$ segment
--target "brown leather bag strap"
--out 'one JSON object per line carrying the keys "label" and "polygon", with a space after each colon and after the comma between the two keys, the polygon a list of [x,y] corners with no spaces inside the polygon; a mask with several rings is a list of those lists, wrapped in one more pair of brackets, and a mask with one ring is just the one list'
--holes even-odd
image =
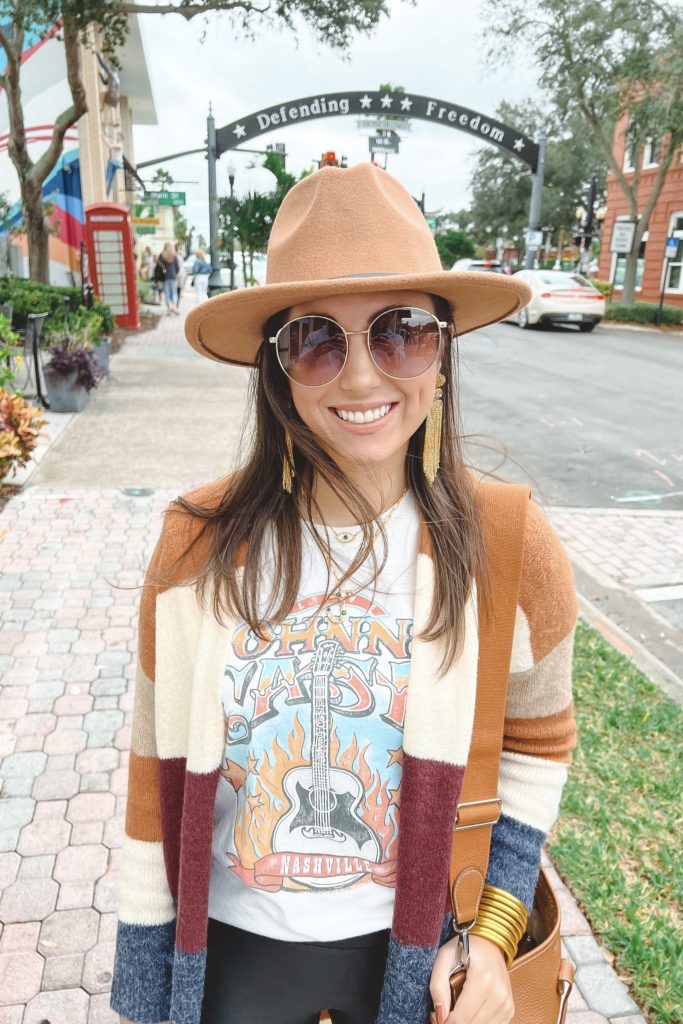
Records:
{"label": "brown leather bag strap", "polygon": [[451,853],[449,892],[455,921],[462,925],[476,918],[488,864],[492,829],[502,812],[497,790],[503,738],[508,679],[523,558],[525,527],[531,492],[527,485],[488,483],[478,488],[477,497],[485,535],[491,580],[491,607],[487,612],[479,599],[479,656],[475,713],[470,751],[454,825]]}

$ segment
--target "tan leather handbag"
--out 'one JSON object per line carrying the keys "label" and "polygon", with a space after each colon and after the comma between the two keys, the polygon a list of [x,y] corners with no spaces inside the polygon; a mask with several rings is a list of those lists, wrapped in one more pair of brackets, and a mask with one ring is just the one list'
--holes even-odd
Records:
{"label": "tan leather handbag", "polygon": [[[471,749],[455,820],[450,869],[450,887],[454,927],[474,924],[484,884],[489,855],[492,829],[502,810],[497,791],[509,668],[522,563],[524,532],[530,494],[528,486],[497,485],[485,489],[489,495],[482,501],[493,592],[493,615],[486,615],[480,607],[480,672]],[[567,1005],[574,979],[574,964],[561,956],[560,907],[545,870],[541,869],[527,928],[509,972],[515,1008],[513,1024],[565,1024]],[[450,973],[454,1006],[466,978],[467,948],[466,935],[461,943],[461,963]]]}

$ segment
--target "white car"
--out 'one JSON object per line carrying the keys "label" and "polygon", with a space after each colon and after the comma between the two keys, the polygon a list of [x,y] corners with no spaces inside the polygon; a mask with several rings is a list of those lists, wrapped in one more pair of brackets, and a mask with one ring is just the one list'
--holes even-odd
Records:
{"label": "white car", "polygon": [[514,276],[527,282],[534,290],[529,304],[506,319],[515,321],[521,328],[528,328],[541,324],[575,324],[582,333],[592,331],[605,314],[605,297],[585,278],[578,273],[556,270],[521,270]]}
{"label": "white car", "polygon": [[465,257],[457,260],[451,268],[452,271],[478,271],[482,272],[503,273],[502,263],[495,259],[486,260]]}

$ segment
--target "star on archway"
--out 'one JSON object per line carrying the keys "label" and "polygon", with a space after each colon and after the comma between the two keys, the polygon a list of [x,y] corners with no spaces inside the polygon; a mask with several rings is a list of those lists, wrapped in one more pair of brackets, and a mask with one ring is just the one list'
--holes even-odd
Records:
{"label": "star on archway", "polygon": [[233,131],[237,138],[243,138],[246,134],[246,127],[240,124],[237,124]]}
{"label": "star on archway", "polygon": [[521,152],[525,145],[524,140],[520,138],[515,141],[513,147],[517,152]]}
{"label": "star on archway", "polygon": [[361,96],[360,102],[361,108],[365,110],[370,108],[372,104],[372,100],[366,93],[362,98]]}
{"label": "star on archway", "polygon": [[385,109],[390,108],[393,102],[393,98],[386,94],[381,97],[381,106]]}
{"label": "star on archway", "polygon": [[401,100],[401,109],[404,110],[410,111],[411,107],[412,107],[413,101],[407,97]]}

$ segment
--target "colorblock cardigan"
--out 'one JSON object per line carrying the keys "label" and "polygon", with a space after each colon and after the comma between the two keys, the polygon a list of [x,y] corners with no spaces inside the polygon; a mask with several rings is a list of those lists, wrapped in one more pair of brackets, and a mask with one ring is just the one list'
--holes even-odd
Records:
{"label": "colorblock cardigan", "polygon": [[[204,984],[213,811],[218,776],[225,745],[222,691],[226,655],[235,623],[215,621],[210,598],[201,606],[194,586],[182,583],[203,556],[201,539],[166,587],[155,582],[155,574],[168,569],[199,532],[200,522],[171,504],[148,569],[140,605],[138,653],[126,821],[121,870],[119,918],[111,1006],[132,1022],[199,1024]],[[383,988],[375,1024],[426,1024],[432,1006],[428,987],[437,951],[450,935],[448,876],[453,821],[468,758],[478,680],[478,611],[474,586],[466,609],[464,646],[454,665],[440,677],[441,647],[419,639],[431,607],[435,572],[429,534],[422,523],[417,569],[413,638],[404,722],[398,865],[394,909]],[[541,510],[532,501],[527,521],[508,690],[498,792],[503,810],[493,831],[486,882],[515,894],[530,910],[539,871],[541,847],[556,816],[576,737],[571,688],[571,660],[577,605],[571,568],[564,549]],[[492,500],[493,485],[480,483],[476,492],[481,515],[495,532],[497,517],[505,517],[505,502]],[[207,506],[218,501],[226,486],[224,479],[191,491],[185,496]]]}

